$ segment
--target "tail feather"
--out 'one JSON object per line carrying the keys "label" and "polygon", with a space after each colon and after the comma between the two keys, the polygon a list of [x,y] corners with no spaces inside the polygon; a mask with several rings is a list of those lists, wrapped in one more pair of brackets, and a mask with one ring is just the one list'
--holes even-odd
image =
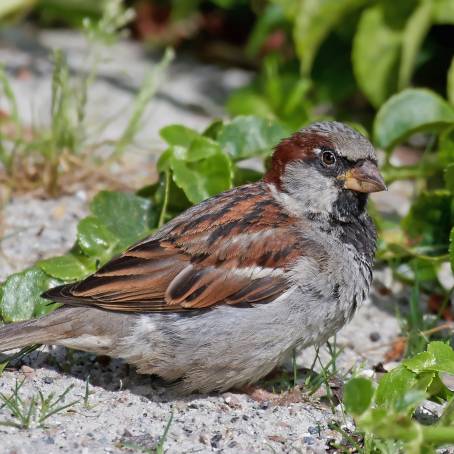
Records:
{"label": "tail feather", "polygon": [[0,327],[0,352],[37,344],[60,345],[101,354],[107,354],[116,344],[119,339],[128,336],[132,325],[136,324],[137,316],[103,311],[93,308],[71,307],[63,306],[50,314],[34,320],[16,323]]}
{"label": "tail feather", "polygon": [[36,344],[52,344],[61,339],[65,338],[70,327],[69,322],[71,317],[68,317],[68,310],[60,309],[59,310],[38,319],[10,324],[0,327],[0,352],[14,349]]}

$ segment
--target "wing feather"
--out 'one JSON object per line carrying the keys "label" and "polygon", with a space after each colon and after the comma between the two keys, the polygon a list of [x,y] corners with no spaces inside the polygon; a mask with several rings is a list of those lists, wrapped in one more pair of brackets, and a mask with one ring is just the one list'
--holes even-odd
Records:
{"label": "wing feather", "polygon": [[45,293],[44,297],[64,304],[94,306],[111,311],[138,312],[162,312],[209,308],[218,304],[247,305],[270,302],[291,286],[286,273],[301,254],[301,243],[296,227],[296,222],[273,198],[264,182],[238,188],[203,202],[179,216],[154,235],[133,246],[120,256],[112,260],[83,281],[54,288]]}

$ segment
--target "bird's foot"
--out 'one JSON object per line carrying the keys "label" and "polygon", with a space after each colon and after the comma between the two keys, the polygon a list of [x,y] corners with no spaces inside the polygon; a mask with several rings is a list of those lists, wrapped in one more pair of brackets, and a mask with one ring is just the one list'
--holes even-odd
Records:
{"label": "bird's foot", "polygon": [[266,390],[258,386],[252,385],[246,385],[240,388],[240,393],[241,392],[249,396],[253,400],[259,402],[264,402],[275,401],[281,398],[280,394],[273,393]]}

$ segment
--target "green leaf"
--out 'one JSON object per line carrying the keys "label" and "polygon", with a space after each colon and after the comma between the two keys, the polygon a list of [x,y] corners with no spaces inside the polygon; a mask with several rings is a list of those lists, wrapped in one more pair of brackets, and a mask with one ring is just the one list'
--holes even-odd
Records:
{"label": "green leaf", "polygon": [[411,358],[405,360],[401,363],[413,372],[418,374],[426,370],[431,369],[435,366],[436,360],[433,354],[427,351],[418,354]]}
{"label": "green leaf", "polygon": [[306,75],[310,73],[315,56],[321,44],[331,31],[343,18],[347,14],[358,8],[367,2],[367,0],[306,0],[300,2],[294,25],[293,34],[297,53],[301,61],[301,65],[302,73]]}
{"label": "green leaf", "polygon": [[[454,106],[454,58],[453,56],[447,75],[447,98],[452,106],[453,104]],[[451,3],[454,5],[454,2]]]}
{"label": "green leaf", "polygon": [[449,252],[451,267],[451,268],[454,273],[454,226],[451,230],[450,235]]}
{"label": "green leaf", "polygon": [[442,414],[440,418],[440,425],[447,426],[454,426],[454,397],[450,399],[450,400],[445,407]]}
{"label": "green leaf", "polygon": [[219,143],[223,149],[234,161],[262,155],[271,154],[272,149],[280,140],[288,135],[288,131],[278,123],[258,117],[252,116],[239,116],[223,127],[219,134],[218,139]]}
{"label": "green leaf", "polygon": [[264,173],[248,168],[244,168],[235,166],[234,171],[234,180],[233,182],[234,186],[240,186],[246,184],[255,182],[261,179]]}
{"label": "green leaf", "polygon": [[454,127],[450,127],[444,130],[443,130],[439,137],[438,154],[439,159],[442,164],[446,166],[450,164],[454,164]]}
{"label": "green leaf", "polygon": [[37,265],[43,271],[54,278],[64,281],[74,281],[82,279],[96,271],[95,260],[91,260],[80,253],[70,252],[68,254],[39,261]]}
{"label": "green leaf", "polygon": [[[427,346],[427,351],[419,353],[412,358],[403,361],[402,365],[418,375],[432,371],[438,372],[442,372],[454,375],[454,350],[447,344],[440,341],[433,341]],[[432,383],[433,376],[432,379],[428,379],[424,386],[425,387],[418,386],[421,390],[426,391]],[[420,377],[417,382],[422,383]]]}
{"label": "green leaf", "polygon": [[226,107],[228,112],[231,116],[248,115],[255,115],[266,118],[274,118],[275,116],[272,108],[264,97],[249,88],[242,88],[232,93],[228,99]]}
{"label": "green leaf", "polygon": [[193,140],[188,148],[183,152],[181,148],[181,154],[177,152],[173,155],[177,155],[179,159],[182,159],[188,162],[193,162],[197,161],[218,155],[222,154],[222,150],[220,148],[218,143],[208,137],[198,136]]}
{"label": "green leaf", "polygon": [[402,142],[405,138],[418,131],[427,130],[431,130],[449,125],[454,123],[454,109],[448,103],[435,93],[425,89],[407,89],[393,96],[381,107],[376,116],[374,123],[374,136],[376,144],[380,147],[390,151],[398,142]]}
{"label": "green leaf", "polygon": [[454,24],[454,2],[451,0],[432,0],[433,10],[433,21],[438,24]]}
{"label": "green leaf", "polygon": [[402,51],[399,72],[399,76],[398,88],[401,90],[409,85],[415,65],[417,55],[422,43],[430,28],[432,20],[432,1],[421,1],[409,18],[404,29],[402,39]]}
{"label": "green leaf", "polygon": [[159,131],[160,136],[170,145],[188,147],[195,138],[200,137],[200,134],[196,131],[192,129],[179,124],[173,124],[175,125],[170,125],[163,128]]}
{"label": "green leaf", "polygon": [[446,189],[450,191],[453,196],[454,194],[454,163],[447,165],[444,175],[445,181]]}
{"label": "green leaf", "polygon": [[371,403],[374,392],[373,386],[371,381],[367,379],[359,377],[360,378],[353,378],[346,383],[344,389],[344,397],[343,401],[347,412],[353,415],[361,415],[368,409]]}
{"label": "green leaf", "polygon": [[419,390],[409,390],[397,400],[395,404],[395,408],[397,412],[405,412],[412,411],[427,398],[427,394],[423,391]]}
{"label": "green leaf", "polygon": [[121,250],[144,238],[157,223],[157,215],[154,211],[150,200],[135,195],[131,193],[102,191],[91,201],[90,207],[92,212],[105,226],[114,235],[119,239],[117,250]]}
{"label": "green leaf", "polygon": [[95,216],[89,216],[80,221],[77,227],[77,238],[78,244],[84,254],[90,257],[94,257],[100,260],[101,264],[105,263],[109,259],[111,258],[114,252],[118,252],[117,247],[119,243],[119,239]]}
{"label": "green leaf", "polygon": [[219,148],[218,152],[207,158],[197,161],[190,161],[179,159],[176,155],[171,158],[171,164],[173,180],[177,186],[183,190],[189,200],[194,204],[232,187],[232,165],[230,159]]}
{"label": "green leaf", "polygon": [[37,0],[2,0],[0,7],[0,19],[9,18],[15,14],[27,12],[35,4]]}
{"label": "green leaf", "polygon": [[422,245],[428,246],[431,245],[445,246],[447,249],[452,220],[451,205],[452,198],[450,192],[439,190],[438,191],[422,192],[412,205],[408,214],[402,221],[401,226],[411,239],[416,240]]}
{"label": "green leaf", "polygon": [[405,367],[397,367],[382,377],[379,383],[375,396],[376,405],[390,409],[394,409],[404,394],[414,388],[417,382],[415,373]]}
{"label": "green leaf", "polygon": [[0,311],[3,321],[8,322],[16,322],[30,319],[34,316],[46,311],[45,308],[49,306],[49,301],[40,297],[41,294],[56,283],[48,275],[38,268],[34,267],[13,275],[9,276],[0,288]]}
{"label": "green leaf", "polygon": [[447,344],[443,342],[439,341],[434,341],[428,344],[428,352],[434,356],[435,360],[435,366],[434,370],[436,370],[439,372],[445,372],[450,374],[454,374],[454,352],[452,348]]}
{"label": "green leaf", "polygon": [[214,120],[204,131],[202,135],[205,137],[215,140],[217,140],[218,135],[223,126],[223,121],[221,120]]}
{"label": "green leaf", "polygon": [[359,86],[372,104],[377,107],[387,99],[397,88],[395,73],[398,64],[401,46],[402,31],[387,24],[382,5],[378,4],[367,9],[362,13],[353,42],[352,57],[353,70]]}

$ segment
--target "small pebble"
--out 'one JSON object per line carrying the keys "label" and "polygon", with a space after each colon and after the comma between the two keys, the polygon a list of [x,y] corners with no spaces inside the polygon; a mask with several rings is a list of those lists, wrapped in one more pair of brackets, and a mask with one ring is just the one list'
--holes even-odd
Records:
{"label": "small pebble", "polygon": [[381,337],[379,333],[375,331],[370,333],[369,337],[372,342],[376,342],[380,340]]}
{"label": "small pebble", "polygon": [[308,445],[310,445],[314,444],[314,438],[310,437],[303,437],[303,442]]}
{"label": "small pebble", "polygon": [[222,439],[222,435],[219,433],[217,433],[211,438],[210,443],[213,448],[221,448],[220,443]]}
{"label": "small pebble", "polygon": [[199,441],[204,444],[207,445],[210,443],[210,439],[207,433],[203,432],[199,434]]}
{"label": "small pebble", "polygon": [[320,434],[320,428],[318,427],[313,426],[309,426],[308,429],[308,431],[311,435]]}

